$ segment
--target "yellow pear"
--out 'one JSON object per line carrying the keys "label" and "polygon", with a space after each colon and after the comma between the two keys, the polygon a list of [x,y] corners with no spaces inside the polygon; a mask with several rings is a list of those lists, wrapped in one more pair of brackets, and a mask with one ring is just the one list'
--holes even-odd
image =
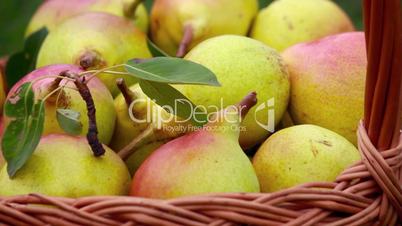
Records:
{"label": "yellow pear", "polygon": [[353,31],[354,27],[351,21],[345,12],[333,2],[329,0],[276,0],[267,7],[261,10],[254,23],[251,34],[252,38],[259,40],[276,49],[281,51],[297,43],[311,41],[319,39],[329,35],[345,32]]}
{"label": "yellow pear", "polygon": [[272,192],[309,182],[330,182],[335,180],[336,178],[344,169],[360,160],[360,156],[358,150],[348,140],[336,133],[321,127],[306,124],[290,127],[279,131],[268,138],[259,149],[253,158],[253,165],[259,179],[262,192]]}
{"label": "yellow pear", "polygon": [[[56,28],[50,32],[44,41],[38,54],[37,67],[39,67],[51,64],[64,63],[79,65],[87,70],[100,69],[125,63],[127,60],[135,58],[147,58],[152,56],[148,49],[146,41],[146,35],[134,26],[131,21],[120,17],[105,13],[92,12],[90,13],[84,13],[66,20]],[[118,94],[118,90],[115,84],[116,76],[106,73],[102,73],[97,75],[114,95]],[[129,76],[123,76],[130,85],[138,80]],[[113,70],[123,69],[121,67]]]}
{"label": "yellow pear", "polygon": [[[146,33],[148,30],[148,14],[143,4],[138,5],[139,0],[53,0],[49,1],[44,1],[33,16],[26,30],[26,36],[28,36],[41,28],[45,26],[48,30],[52,31],[54,29],[67,19],[84,12],[103,12],[112,14],[130,19],[133,19],[136,26]],[[132,11],[135,11],[134,16]]]}
{"label": "yellow pear", "polygon": [[282,61],[281,56],[273,49],[258,41],[246,37],[234,35],[224,35],[209,39],[201,43],[189,52],[185,57],[185,59],[198,63],[208,68],[215,73],[222,86],[216,87],[193,85],[177,85],[176,87],[195,104],[205,107],[208,112],[213,112],[235,103],[250,91],[255,90],[259,96],[257,105],[251,109],[250,113],[243,120],[241,126],[240,143],[243,148],[249,148],[265,140],[273,130],[275,125],[279,123],[288,105],[289,91],[289,79],[288,72]]}
{"label": "yellow pear", "polygon": [[106,153],[98,158],[94,156],[86,139],[82,137],[76,137],[58,134],[52,134],[43,137],[33,154],[23,167],[10,179],[7,173],[7,164],[0,170],[0,196],[19,195],[33,193],[39,193],[54,196],[72,197],[73,198],[78,197],[100,195],[127,195],[130,183],[130,175],[124,163],[114,151],[105,146]]}
{"label": "yellow pear", "polygon": [[208,38],[220,35],[227,34],[247,35],[252,21],[258,10],[258,0],[167,0],[155,0],[153,6],[151,13],[151,35],[153,40],[158,46],[171,55],[183,56],[189,50],[199,43]]}

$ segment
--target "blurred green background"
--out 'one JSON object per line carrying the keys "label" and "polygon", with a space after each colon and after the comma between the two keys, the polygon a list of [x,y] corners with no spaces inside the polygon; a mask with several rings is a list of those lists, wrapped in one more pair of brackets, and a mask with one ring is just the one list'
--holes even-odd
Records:
{"label": "blurred green background", "polygon": [[[6,55],[7,55],[22,49],[24,39],[23,35],[30,18],[40,4],[44,0],[0,0],[0,57]],[[362,29],[361,0],[335,0],[350,16],[353,20],[357,29]],[[260,0],[260,7],[265,7],[273,0]],[[152,0],[145,0],[148,8],[152,5]]]}

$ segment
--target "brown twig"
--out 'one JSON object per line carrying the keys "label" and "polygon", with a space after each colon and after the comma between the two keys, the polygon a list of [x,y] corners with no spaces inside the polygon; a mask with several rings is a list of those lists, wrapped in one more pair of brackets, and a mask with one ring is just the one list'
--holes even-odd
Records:
{"label": "brown twig", "polygon": [[117,79],[116,80],[116,84],[119,89],[121,92],[124,98],[127,105],[128,107],[136,98],[136,94],[129,89],[126,84],[123,78],[119,78]]}
{"label": "brown twig", "polygon": [[193,28],[191,24],[189,24],[184,27],[183,37],[180,43],[178,50],[176,54],[176,57],[185,57],[183,56],[187,53],[189,46],[193,39]]}
{"label": "brown twig", "polygon": [[253,91],[243,98],[239,104],[237,105],[240,112],[241,118],[244,118],[248,112],[257,102],[257,93],[254,91]]}
{"label": "brown twig", "polygon": [[79,77],[79,75],[74,73],[68,72],[62,72],[63,76],[74,79],[74,82],[81,96],[86,103],[87,107],[88,125],[87,140],[95,156],[100,156],[104,154],[105,150],[103,146],[100,142],[98,138],[98,131],[96,121],[96,111],[94,102],[92,96],[88,87],[85,81],[85,76]]}

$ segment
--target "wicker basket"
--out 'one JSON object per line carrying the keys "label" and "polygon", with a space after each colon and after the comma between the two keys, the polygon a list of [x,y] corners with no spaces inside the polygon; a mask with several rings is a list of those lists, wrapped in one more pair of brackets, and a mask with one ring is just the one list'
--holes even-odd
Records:
{"label": "wicker basket", "polygon": [[212,226],[249,225],[285,225],[289,226],[314,225],[350,226],[365,225],[402,225],[402,143],[400,139],[400,112],[402,72],[402,41],[401,4],[399,0],[365,0],[364,9],[368,55],[368,66],[365,103],[365,115],[358,127],[358,145],[361,153],[362,161],[347,169],[332,183],[311,183],[270,194],[255,193],[215,194],[168,200],[156,200],[131,197],[87,197],[76,199],[53,197],[36,194],[0,198],[0,224],[13,225],[165,225],[169,226],[182,225],[197,226],[208,225]]}

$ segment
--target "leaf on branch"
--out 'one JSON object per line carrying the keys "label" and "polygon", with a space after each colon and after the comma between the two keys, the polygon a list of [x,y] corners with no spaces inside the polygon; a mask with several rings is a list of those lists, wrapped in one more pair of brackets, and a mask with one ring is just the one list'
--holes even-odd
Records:
{"label": "leaf on branch", "polygon": [[33,90],[30,82],[23,84],[13,96],[7,100],[4,106],[4,112],[7,117],[12,119],[6,128],[2,140],[2,147],[3,155],[7,163],[7,171],[10,177],[13,177],[18,170],[23,166],[32,154],[38,145],[43,131],[45,114],[44,103],[42,100],[35,101]]}
{"label": "leaf on branch", "polygon": [[[193,125],[200,126],[204,125],[207,121],[207,114],[200,109],[195,106],[190,100],[177,90],[173,87],[167,84],[142,80],[139,83],[142,90],[148,97],[156,102],[160,106],[161,106],[170,113],[179,116],[183,120],[190,120]],[[174,109],[172,110],[176,112],[169,112],[168,108],[169,109]]]}
{"label": "leaf on branch", "polygon": [[80,116],[81,116],[79,112],[69,109],[57,109],[56,114],[56,116],[58,123],[63,130],[67,133],[73,135],[77,135],[81,134],[83,125],[82,124],[80,120]]}
{"label": "leaf on branch", "polygon": [[147,44],[148,48],[150,51],[153,57],[169,57],[169,55],[161,49],[154,43],[148,38],[147,39]]}
{"label": "leaf on branch", "polygon": [[155,58],[140,60],[131,60],[126,63],[125,68],[128,73],[135,77],[139,79],[162,83],[177,84],[192,84],[216,86],[220,86],[220,85],[214,73],[207,68],[197,63],[180,58],[170,57],[155,57]]}
{"label": "leaf on branch", "polygon": [[35,69],[36,62],[38,53],[42,44],[48,33],[48,30],[44,27],[31,35],[27,38],[24,45],[24,49],[20,52],[18,52],[10,56],[5,69],[6,79],[9,88],[11,87],[24,76],[30,72]]}

